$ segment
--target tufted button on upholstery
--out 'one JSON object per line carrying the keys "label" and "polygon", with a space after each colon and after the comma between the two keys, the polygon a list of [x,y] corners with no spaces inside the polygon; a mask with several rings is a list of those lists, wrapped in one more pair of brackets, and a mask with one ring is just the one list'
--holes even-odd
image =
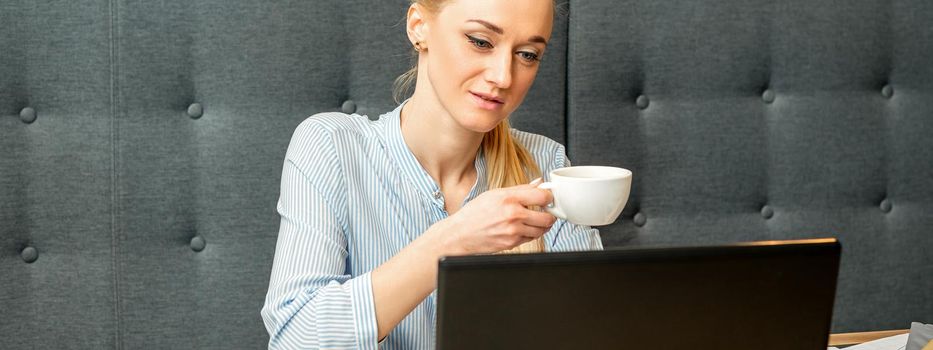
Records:
{"label": "tufted button on upholstery", "polygon": [[371,121],[376,121],[380,119],[380,116],[378,115],[371,115],[367,118]]}
{"label": "tufted button on upholstery", "polygon": [[357,108],[357,107],[356,103],[352,100],[348,100],[343,103],[341,107],[341,111],[346,114],[351,114],[356,112]]}
{"label": "tufted button on upholstery", "polygon": [[641,109],[646,109],[650,103],[649,99],[644,95],[639,95],[636,100],[636,106]]}
{"label": "tufted button on upholstery", "polygon": [[21,252],[21,256],[23,260],[27,263],[32,263],[36,261],[38,257],[38,252],[36,248],[29,246],[28,246]]}
{"label": "tufted button on upholstery", "polygon": [[881,91],[883,97],[884,96],[886,98],[891,98],[893,95],[893,88],[891,87],[892,86],[888,84],[884,86]]}
{"label": "tufted button on upholstery", "polygon": [[762,94],[762,100],[766,103],[770,104],[770,103],[774,102],[776,96],[774,92],[775,91],[773,91],[769,89],[765,89]]}
{"label": "tufted button on upholstery", "polygon": [[633,222],[636,226],[641,227],[645,225],[647,220],[646,216],[643,213],[639,212],[640,213],[636,213],[633,219]]}
{"label": "tufted button on upholstery", "polygon": [[34,109],[30,107],[24,107],[20,112],[20,117],[21,121],[28,124],[33,122],[36,120],[37,116],[35,109]]}
{"label": "tufted button on upholstery", "polygon": [[200,118],[203,114],[203,106],[199,103],[192,103],[187,109],[187,113],[192,119],[196,119]]}
{"label": "tufted button on upholstery", "polygon": [[887,213],[891,212],[892,208],[893,207],[891,203],[888,199],[883,199],[885,200],[882,200],[879,206],[881,210],[885,213]]}
{"label": "tufted button on upholstery", "polygon": [[773,208],[767,205],[764,205],[761,209],[760,213],[763,218],[768,219],[772,218],[774,214],[774,212]]}
{"label": "tufted button on upholstery", "polygon": [[206,246],[206,242],[204,238],[199,235],[194,237],[193,237],[190,242],[190,246],[193,251],[198,252],[202,251],[205,247]]}

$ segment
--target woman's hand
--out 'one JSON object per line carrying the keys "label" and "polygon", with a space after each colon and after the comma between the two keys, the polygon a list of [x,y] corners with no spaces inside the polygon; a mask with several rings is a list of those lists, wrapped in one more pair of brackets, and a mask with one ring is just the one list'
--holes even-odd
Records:
{"label": "woman's hand", "polygon": [[530,184],[492,190],[482,193],[454,214],[443,221],[445,236],[449,238],[448,245],[452,252],[463,254],[474,254],[493,253],[509,249],[538,238],[547,233],[557,219],[547,212],[528,209],[528,207],[543,207],[552,202],[552,196],[549,191],[536,188],[541,182],[536,180]]}
{"label": "woman's hand", "polygon": [[371,279],[378,329],[379,339],[385,337],[389,332],[436,288],[438,260],[441,256],[492,253],[506,250],[540,237],[550,229],[557,218],[548,213],[531,210],[526,207],[544,207],[553,200],[550,191],[537,188],[539,181],[535,181],[530,184],[488,191],[475,198],[449,217],[434,224],[426,232],[372,272]]}

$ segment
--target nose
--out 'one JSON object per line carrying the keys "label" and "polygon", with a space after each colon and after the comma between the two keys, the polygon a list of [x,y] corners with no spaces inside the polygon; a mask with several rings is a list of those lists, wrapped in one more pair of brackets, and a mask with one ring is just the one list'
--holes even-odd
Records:
{"label": "nose", "polygon": [[505,52],[504,54],[491,55],[486,71],[486,80],[501,89],[506,89],[510,87],[512,79],[512,60],[513,58],[511,53]]}

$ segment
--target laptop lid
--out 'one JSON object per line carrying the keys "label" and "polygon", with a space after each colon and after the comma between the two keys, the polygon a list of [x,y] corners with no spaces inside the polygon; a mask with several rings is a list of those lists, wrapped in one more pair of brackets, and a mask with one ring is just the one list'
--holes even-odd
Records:
{"label": "laptop lid", "polygon": [[825,350],[828,344],[841,246],[835,239],[756,242],[721,246],[628,248],[581,252],[445,257],[439,263],[437,313],[437,348],[443,350],[472,349],[738,349]]}

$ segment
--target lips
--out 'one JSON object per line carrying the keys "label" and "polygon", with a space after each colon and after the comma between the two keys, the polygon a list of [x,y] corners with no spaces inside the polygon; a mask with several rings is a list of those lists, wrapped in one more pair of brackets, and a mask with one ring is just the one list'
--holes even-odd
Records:
{"label": "lips", "polygon": [[488,94],[474,92],[470,91],[473,95],[485,101],[500,104],[504,104],[504,100],[500,97]]}

